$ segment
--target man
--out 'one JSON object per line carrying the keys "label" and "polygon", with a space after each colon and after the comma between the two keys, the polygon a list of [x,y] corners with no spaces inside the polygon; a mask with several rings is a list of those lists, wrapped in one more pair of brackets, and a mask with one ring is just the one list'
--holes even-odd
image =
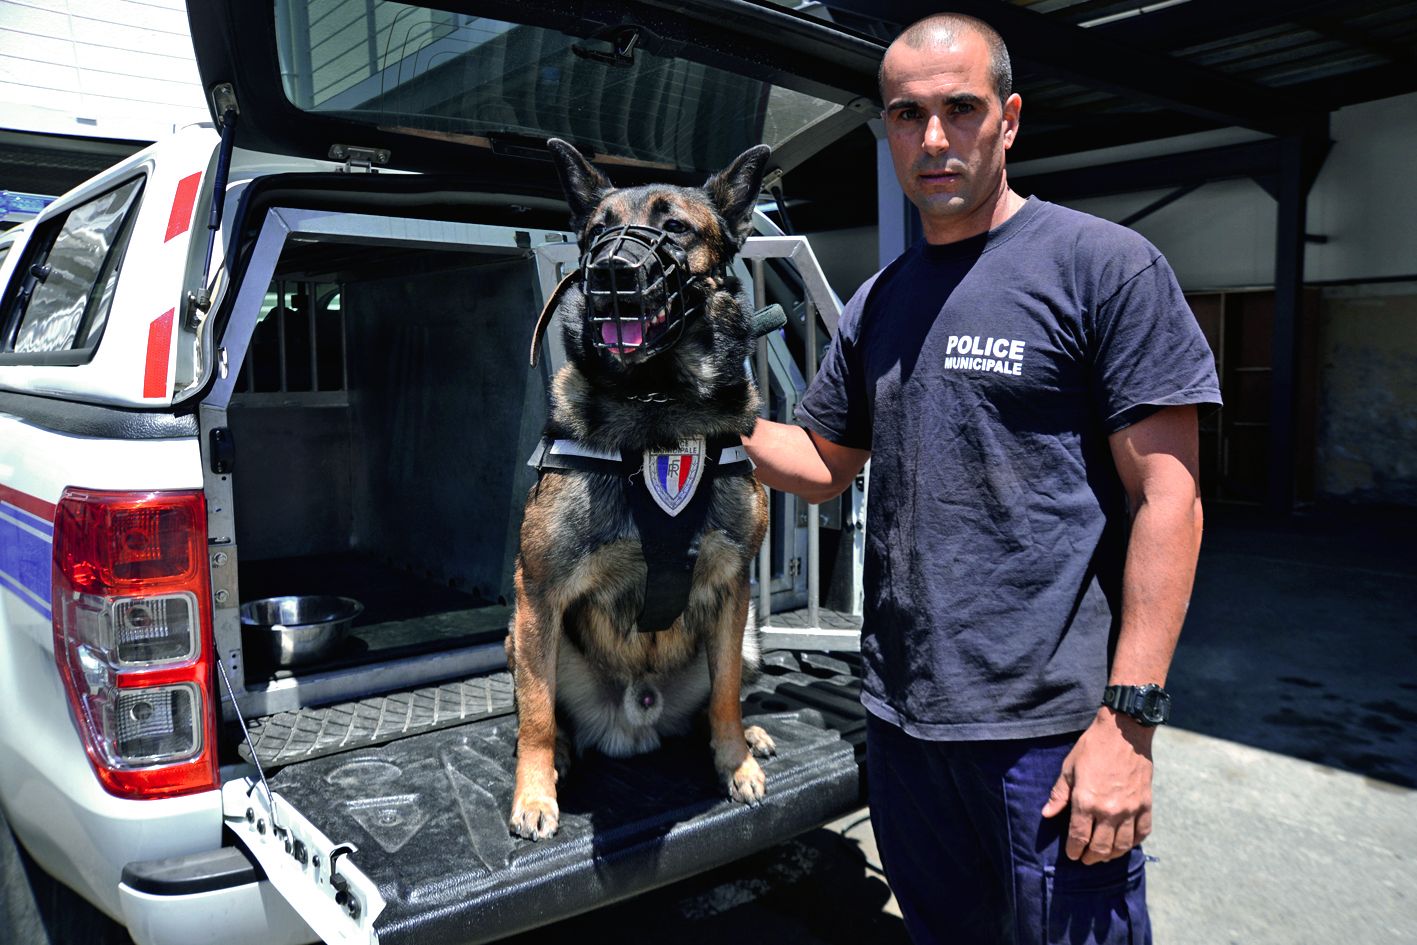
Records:
{"label": "man", "polygon": [[872,458],[863,633],[870,803],[878,847],[912,937],[920,943],[1149,942],[1141,842],[1151,830],[1152,737],[1165,693],[1107,687],[1163,687],[1190,593],[1202,527],[1197,480],[1197,404],[1220,402],[1213,359],[1164,258],[1140,236],[1113,224],[1011,191],[1003,161],[1019,129],[1021,98],[1012,92],[1007,50],[994,30],[976,19],[945,14],[912,25],[889,47],[880,71],[885,127],[897,177],[922,217],[925,239],[867,282],[846,306],[837,337],[797,414],[805,428],[761,421],[746,444],[762,482],[818,502],[837,495]]}

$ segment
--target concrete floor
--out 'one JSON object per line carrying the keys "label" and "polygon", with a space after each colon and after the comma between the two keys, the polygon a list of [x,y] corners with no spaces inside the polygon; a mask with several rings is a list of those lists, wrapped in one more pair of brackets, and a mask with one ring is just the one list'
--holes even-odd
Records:
{"label": "concrete floor", "polygon": [[[1157,945],[1302,945],[1338,942],[1384,945],[1417,944],[1417,725],[1417,533],[1417,515],[1353,511],[1304,516],[1280,525],[1237,510],[1211,510],[1191,609],[1168,685],[1175,698],[1175,723],[1156,737],[1155,832],[1148,843],[1151,908]],[[908,942],[882,873],[864,810],[747,861],[527,936],[525,942],[552,943],[649,938],[685,945],[733,940],[835,945]]]}

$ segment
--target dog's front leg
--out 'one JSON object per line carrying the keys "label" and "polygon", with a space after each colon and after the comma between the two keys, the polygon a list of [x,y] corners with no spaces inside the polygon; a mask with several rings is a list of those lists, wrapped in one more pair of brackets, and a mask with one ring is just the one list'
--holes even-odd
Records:
{"label": "dog's front leg", "polygon": [[718,623],[709,637],[708,654],[711,683],[709,706],[710,737],[716,770],[734,800],[752,805],[760,804],[765,795],[765,775],[752,753],[742,725],[741,699],[743,634],[748,612],[749,587],[745,576],[743,580],[734,584],[716,618]]}
{"label": "dog's front leg", "polygon": [[543,612],[525,591],[523,574],[517,573],[517,603],[513,629],[516,653],[514,683],[518,720],[516,783],[509,826],[512,833],[523,838],[539,840],[551,837],[559,827],[555,764],[557,734],[555,711],[556,665],[559,633],[559,616]]}

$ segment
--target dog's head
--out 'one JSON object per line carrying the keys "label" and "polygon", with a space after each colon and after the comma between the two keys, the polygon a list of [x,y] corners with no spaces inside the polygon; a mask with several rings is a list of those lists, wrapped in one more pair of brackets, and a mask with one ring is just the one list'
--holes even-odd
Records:
{"label": "dog's head", "polygon": [[570,144],[555,138],[548,142],[569,204],[582,253],[579,307],[566,311],[567,356],[588,372],[621,377],[683,374],[683,367],[694,362],[746,356],[752,337],[752,322],[739,282],[728,274],[728,265],[751,231],[753,210],[771,149],[765,146],[750,148],[699,188],[652,184],[618,190]]}

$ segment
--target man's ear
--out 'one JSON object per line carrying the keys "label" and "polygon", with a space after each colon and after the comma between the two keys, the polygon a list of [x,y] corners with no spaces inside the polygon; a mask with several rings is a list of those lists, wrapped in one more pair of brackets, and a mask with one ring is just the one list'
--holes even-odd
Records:
{"label": "man's ear", "polygon": [[604,174],[593,166],[569,143],[554,137],[547,140],[547,146],[551,153],[572,213],[572,227],[577,231],[581,230],[587,218],[607,192],[613,189],[613,184]]}
{"label": "man's ear", "polygon": [[765,145],[758,145],[742,153],[725,169],[711,176],[703,186],[727,223],[730,239],[740,247],[752,229],[752,213],[760,192],[771,148]]}

